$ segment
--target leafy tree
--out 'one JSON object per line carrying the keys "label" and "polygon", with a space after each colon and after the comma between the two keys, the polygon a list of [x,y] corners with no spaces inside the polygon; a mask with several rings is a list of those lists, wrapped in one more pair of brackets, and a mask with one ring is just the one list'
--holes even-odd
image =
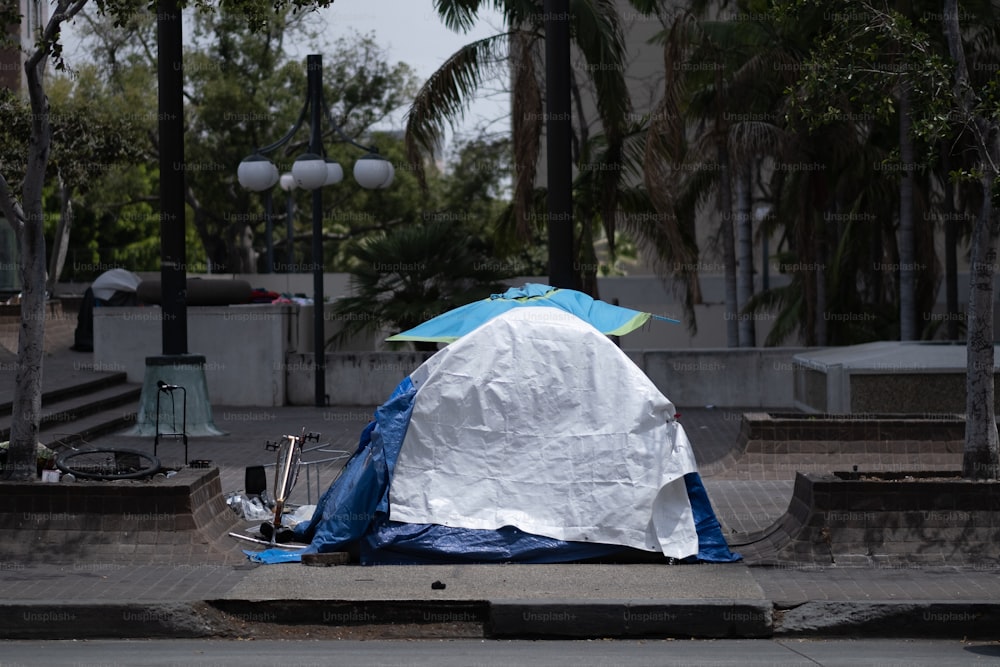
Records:
{"label": "leafy tree", "polygon": [[[44,232],[43,197],[53,140],[53,124],[44,82],[44,73],[49,61],[57,70],[64,68],[59,37],[63,23],[73,19],[87,5],[87,0],[57,0],[49,6],[50,18],[40,29],[34,44],[26,49],[24,67],[27,95],[31,112],[28,145],[23,158],[14,164],[23,165],[23,176],[19,182],[8,178],[9,167],[5,163],[0,171],[0,210],[14,230],[17,237],[22,288],[21,317],[10,442],[5,477],[29,480],[35,473],[35,454],[41,411],[41,381],[45,317],[46,252]],[[236,0],[228,6],[239,8],[250,24],[259,27],[265,24],[271,11],[288,7],[306,8],[330,3],[321,0],[306,2],[302,0]],[[98,7],[124,20],[145,5],[137,0],[98,0]],[[0,8],[0,24],[17,25],[20,21],[15,3],[4,3]]]}
{"label": "leafy tree", "polygon": [[752,222],[754,175],[760,172],[763,157],[774,159],[786,143],[777,115],[787,70],[782,66],[793,57],[794,45],[769,22],[756,18],[766,16],[762,3],[752,1],[723,4],[724,10],[719,17],[703,3],[696,4],[691,13],[681,13],[662,33],[665,67],[664,93],[652,114],[645,161],[646,182],[668,226],[668,235],[675,240],[671,273],[687,287],[689,321],[693,327],[692,303],[701,298],[697,283],[700,252],[694,233],[694,220],[713,197],[724,272],[727,342],[731,346],[751,346],[757,343],[753,318],[743,317],[753,291]]}
{"label": "leafy tree", "polygon": [[[342,335],[348,336],[370,328],[388,328],[398,332],[411,328],[443,312],[504,290],[501,280],[510,276],[509,265],[496,261],[488,239],[471,232],[467,225],[457,225],[452,221],[433,220],[429,222],[397,227],[381,235],[354,242],[350,249],[353,295],[335,302],[334,316],[343,321]],[[436,344],[415,343],[417,349],[436,349]]]}
{"label": "leafy tree", "polygon": [[[511,184],[515,175],[513,167],[512,142],[508,136],[474,138],[461,144],[451,159],[452,165],[440,181],[439,187],[441,206],[447,215],[457,214],[467,222],[475,222],[481,233],[490,237],[496,262],[505,262],[512,274],[528,276],[544,275],[547,268],[544,232],[540,224],[532,224],[528,232],[532,237],[532,242],[525,243],[515,217],[511,196]],[[535,203],[545,194],[537,190],[534,195]],[[541,220],[539,215],[531,215],[534,220]]]}
{"label": "leafy tree", "polygon": [[993,284],[997,254],[996,247],[1000,226],[997,192],[1000,186],[1000,84],[995,77],[984,89],[976,89],[971,84],[967,54],[957,0],[944,0],[942,21],[951,59],[954,63],[952,93],[958,120],[970,134],[976,150],[977,168],[973,173],[981,190],[980,211],[973,230],[971,256],[967,369],[966,428],[963,461],[963,477],[975,479],[997,479],[1000,475],[1000,452],[994,404],[994,313]]}
{"label": "leafy tree", "polygon": [[[774,345],[797,332],[808,345],[843,344],[894,336],[899,302],[895,281],[901,261],[894,231],[899,215],[899,131],[892,108],[885,105],[885,84],[852,88],[850,77],[840,83],[844,68],[830,67],[817,76],[817,46],[844,24],[828,18],[839,14],[827,5],[786,3],[798,10],[789,15],[783,6],[752,0],[737,2],[717,20],[680,18],[664,36],[667,76],[663,100],[654,113],[646,169],[647,181],[658,184],[659,205],[682,241],[701,205],[710,207],[709,196],[715,192],[726,271],[730,342],[748,343],[753,333],[745,326],[763,311],[776,312],[767,344]],[[758,234],[777,237],[779,270],[792,276],[789,284],[748,298],[752,288],[749,223],[752,190],[772,210]],[[938,267],[929,225],[914,226],[915,301],[917,308],[930,309],[935,297]],[[929,201],[918,194],[932,189],[927,176],[921,173],[912,175],[917,187],[911,219],[928,219]],[[845,34],[827,42],[838,58],[850,51]],[[680,271],[680,278],[694,285],[697,277]],[[734,242],[728,218],[735,222],[739,245]],[[862,103],[882,104],[878,114]],[[882,63],[886,71],[909,71],[897,63],[895,70]],[[698,249],[691,246],[687,257],[698,257]],[[814,80],[827,85],[819,93]],[[674,266],[684,268],[685,261],[675,260]],[[912,98],[922,100],[919,87]]]}
{"label": "leafy tree", "polygon": [[[925,263],[920,256],[920,241],[930,235],[928,216],[918,214],[923,203],[918,197],[917,182],[925,179],[931,165],[926,159],[918,161],[917,150],[928,155],[927,146],[921,146],[913,124],[924,113],[934,117],[947,107],[941,92],[947,81],[940,75],[943,40],[939,32],[936,40],[923,28],[917,32],[921,16],[929,16],[936,8],[936,3],[908,2],[883,11],[857,3],[848,2],[823,5],[824,16],[836,17],[824,26],[817,39],[804,74],[791,101],[796,111],[816,124],[846,116],[864,119],[856,125],[863,130],[877,125],[895,128],[892,154],[886,157],[886,175],[900,190],[895,196],[898,208],[894,216],[898,223],[898,287],[899,337],[905,341],[919,338],[921,325],[919,292],[926,279]],[[899,30],[906,31],[914,37],[904,44]]]}
{"label": "leafy tree", "polygon": [[[835,6],[847,16],[859,17],[863,31],[876,36],[847,42],[842,31],[858,29],[849,22],[831,26],[818,42],[800,86],[799,100],[813,96],[811,108],[820,113],[841,101],[837,91],[854,96],[848,101],[869,112],[876,121],[895,112],[906,117],[900,128],[912,127],[912,135],[922,141],[930,154],[943,140],[967,153],[957,162],[965,167],[937,177],[941,184],[956,176],[963,196],[978,208],[971,235],[967,350],[966,425],[963,476],[978,479],[997,478],[1000,459],[994,409],[994,370],[993,291],[998,223],[996,187],[1000,184],[1000,105],[997,94],[996,6],[983,2],[963,5],[963,16],[975,17],[967,23],[960,17],[958,0],[946,0],[940,5],[914,5],[925,10],[924,21],[913,22],[906,13],[847,0]],[[906,90],[894,98],[887,94],[880,79],[887,53],[899,71],[906,71]],[[866,80],[864,67],[860,69],[861,82],[850,82],[852,75],[859,72],[858,63],[867,59],[878,76],[874,82]],[[829,4],[811,5],[813,11],[830,12]],[[900,158],[904,160],[906,140],[899,139]]]}
{"label": "leafy tree", "polygon": [[[529,252],[520,246],[505,245],[504,233],[496,224],[509,209],[510,140],[482,138],[467,140],[455,149],[450,169],[428,179],[426,197],[420,210],[412,209],[405,223],[344,245],[344,263],[352,275],[353,296],[335,302],[335,315],[344,322],[339,339],[344,339],[364,330],[378,329],[405,330],[447,310],[504,290],[503,280],[519,275],[535,275],[545,264],[537,252]],[[417,345],[418,349],[435,349],[436,345]]]}
{"label": "leafy tree", "polygon": [[[86,199],[96,191],[103,193],[112,181],[131,170],[148,156],[146,141],[141,126],[130,119],[109,111],[113,97],[97,94],[76,96],[68,94],[67,78],[57,78],[50,91],[52,139],[51,158],[47,167],[54,181],[44,188],[43,209],[47,236],[53,239],[48,271],[47,289],[51,292],[59,278],[68,253],[74,256],[74,262],[99,266],[98,258],[80,259],[69,245],[70,229],[74,222],[87,222]],[[23,181],[25,164],[15,167],[26,153],[30,134],[30,108],[11,91],[3,90],[0,111],[4,130],[0,139],[0,151],[5,155],[4,164],[11,165],[6,173],[15,181]],[[76,220],[82,211],[84,220]]]}
{"label": "leafy tree", "polygon": [[[204,248],[205,267],[213,272],[265,270],[263,247],[266,224],[262,198],[235,185],[235,168],[243,157],[276,139],[295,124],[304,101],[305,73],[301,62],[289,59],[283,46],[288,40],[308,44],[318,52],[331,47],[333,57],[325,59],[324,94],[335,120],[347,136],[371,144],[370,129],[403,105],[416,89],[416,81],[406,64],[388,64],[385,54],[371,36],[355,36],[321,48],[316,30],[305,15],[279,10],[260,29],[250,30],[238,8],[196,11],[185,57],[186,131],[186,199],[195,248]],[[150,14],[139,13],[120,25],[87,14],[87,42],[100,70],[111,84],[130,97],[154,84],[155,64],[150,44],[154,27]],[[335,240],[400,221],[400,208],[413,208],[419,198],[408,169],[400,169],[392,188],[368,196],[350,178],[337,187],[324,189],[325,237]],[[329,154],[349,166],[360,154],[346,145],[331,127],[324,127]],[[276,258],[287,257],[285,205],[274,209]],[[285,170],[303,149],[308,137],[303,129],[276,159]],[[376,139],[381,152],[402,166],[404,156],[391,145],[399,141],[387,135]],[[310,230],[296,218],[292,243],[309,238]],[[156,109],[148,114],[154,157],[156,150]],[[247,238],[253,239],[252,254],[242,245]],[[293,191],[289,196],[297,200],[302,193]],[[326,253],[334,261],[337,251]],[[284,204],[280,193],[274,198]]]}

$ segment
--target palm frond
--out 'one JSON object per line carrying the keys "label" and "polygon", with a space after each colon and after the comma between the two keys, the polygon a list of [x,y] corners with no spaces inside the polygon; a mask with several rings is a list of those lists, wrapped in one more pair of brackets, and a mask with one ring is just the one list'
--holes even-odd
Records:
{"label": "palm frond", "polygon": [[621,179],[621,165],[623,133],[631,110],[630,94],[624,74],[626,66],[626,45],[619,12],[614,0],[576,0],[570,4],[575,41],[587,64],[587,70],[595,89],[595,98],[606,142],[606,168],[601,170],[599,179],[601,216],[610,250],[614,251],[614,243],[617,205],[615,200]]}
{"label": "palm frond", "polygon": [[628,0],[628,4],[639,13],[646,16],[656,14],[660,9],[662,4],[661,0]]}
{"label": "palm frond", "polygon": [[656,267],[662,275],[672,275],[684,288],[685,317],[689,329],[693,334],[697,328],[693,306],[701,300],[698,279],[698,250],[693,227],[694,215],[681,218],[678,214],[678,184],[682,179],[678,177],[687,154],[686,129],[681,108],[684,91],[683,80],[676,65],[680,62],[687,47],[690,34],[689,17],[683,15],[672,24],[665,37],[663,49],[664,69],[666,75],[663,95],[649,118],[646,146],[643,158],[644,186],[656,215],[656,225],[637,229],[626,221],[626,228],[635,239],[645,237],[657,261]]}
{"label": "palm frond", "polygon": [[448,28],[457,32],[466,32],[473,27],[480,11],[486,3],[482,0],[434,0],[434,9]]}
{"label": "palm frond", "polygon": [[803,292],[800,279],[796,277],[787,285],[756,293],[744,307],[743,312],[748,313],[777,312],[764,345],[771,347],[780,345],[799,330],[803,305]]}
{"label": "palm frond", "polygon": [[728,148],[734,161],[749,161],[759,156],[781,154],[783,145],[787,143],[786,134],[783,129],[769,120],[756,120],[752,114],[747,114],[748,120],[739,120],[729,125]]}
{"label": "palm frond", "polygon": [[454,224],[446,221],[400,226],[350,245],[348,251],[351,261],[351,283],[355,295],[338,300],[333,308],[333,316],[342,322],[341,334],[335,339],[341,341],[364,330],[386,328],[398,331],[410,328],[444,311],[487,296],[502,289],[502,280],[509,277],[508,264],[490,260],[493,251],[478,239],[456,233]]}
{"label": "palm frond", "polygon": [[686,225],[676,219],[670,220],[653,210],[650,194],[643,186],[619,191],[619,224],[624,232],[636,245],[663,283],[681,299],[686,324],[692,335],[698,332],[694,306],[702,302],[697,262],[690,261],[692,256],[697,256],[697,246],[693,225]]}
{"label": "palm frond", "polygon": [[[525,232],[531,238],[536,238],[545,231],[545,218],[543,214],[546,210],[547,202],[547,189],[539,187],[532,190],[530,194],[529,212],[523,220],[519,220],[515,212],[516,204],[512,202],[504,208],[495,222],[493,233],[493,241],[498,253],[505,255],[509,255],[524,247]],[[527,228],[523,227],[520,223],[527,223]]]}
{"label": "palm frond", "polygon": [[502,71],[501,64],[507,62],[510,33],[502,33],[477,40],[464,46],[447,59],[430,77],[418,91],[406,115],[405,142],[407,157],[421,182],[424,183],[422,166],[424,154],[433,154],[446,128],[459,122],[472,101],[475,93],[484,82]]}

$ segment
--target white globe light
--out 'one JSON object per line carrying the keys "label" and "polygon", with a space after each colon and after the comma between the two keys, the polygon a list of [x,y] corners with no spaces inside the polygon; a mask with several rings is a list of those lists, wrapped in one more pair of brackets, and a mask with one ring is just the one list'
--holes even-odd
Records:
{"label": "white globe light", "polygon": [[385,161],[388,166],[388,175],[386,179],[379,188],[382,189],[387,188],[392,183],[394,179],[395,171],[394,167],[391,162]]}
{"label": "white globe light", "polygon": [[258,192],[268,190],[278,182],[278,168],[269,160],[258,153],[245,158],[239,165],[237,175],[241,186],[248,190]]}
{"label": "white globe light", "polygon": [[376,154],[368,154],[357,160],[354,169],[354,175],[355,179],[363,188],[370,189],[377,189],[386,185],[387,180],[391,180],[392,174],[392,167],[390,163]]}
{"label": "white globe light", "polygon": [[290,172],[286,172],[280,176],[280,181],[279,181],[281,189],[285,191],[290,191],[296,189],[296,184],[294,176]]}
{"label": "white globe light", "polygon": [[335,161],[327,159],[326,163],[327,177],[324,183],[324,186],[333,185],[339,183],[343,180],[344,174],[343,170],[340,164]]}
{"label": "white globe light", "polygon": [[327,168],[325,159],[317,155],[309,153],[305,153],[297,158],[294,162],[292,168],[292,174],[298,187],[308,190],[314,190],[323,186],[327,178]]}

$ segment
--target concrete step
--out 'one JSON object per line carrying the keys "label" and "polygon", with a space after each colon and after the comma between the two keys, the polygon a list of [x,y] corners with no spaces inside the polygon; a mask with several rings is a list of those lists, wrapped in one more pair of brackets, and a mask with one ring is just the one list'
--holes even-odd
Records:
{"label": "concrete step", "polygon": [[[66,387],[46,394],[43,398],[39,438],[44,444],[59,443],[67,445],[121,429],[135,421],[141,394],[141,385],[124,383],[124,374],[120,374],[117,382],[109,382],[110,378],[102,378],[72,387]],[[9,439],[12,420],[11,407],[8,403],[0,418],[0,441]]]}
{"label": "concrete step", "polygon": [[[98,373],[91,379],[76,382],[44,391],[42,397],[43,413],[49,405],[71,398],[126,384],[128,375],[124,372]],[[7,418],[12,414],[13,406],[12,400],[0,403],[0,420]]]}
{"label": "concrete step", "polygon": [[122,406],[105,410],[77,419],[63,423],[61,428],[55,428],[41,433],[39,438],[42,443],[58,452],[62,451],[70,447],[78,447],[85,445],[102,436],[113,433],[132,426],[136,423],[138,406],[137,400],[132,407]]}

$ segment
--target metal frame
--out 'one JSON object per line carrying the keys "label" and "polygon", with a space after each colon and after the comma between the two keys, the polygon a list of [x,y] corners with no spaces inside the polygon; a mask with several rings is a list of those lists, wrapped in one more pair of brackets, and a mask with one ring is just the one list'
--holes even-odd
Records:
{"label": "metal frame", "polygon": [[[188,466],[188,437],[186,433],[186,390],[183,386],[167,384],[160,380],[158,385],[156,408],[154,447],[154,455],[156,457],[159,440],[161,436],[172,437],[182,437],[184,446],[184,464]],[[176,430],[176,411],[174,399],[174,391],[179,389],[182,393],[182,432],[161,433],[160,428],[160,399],[162,394],[169,394],[172,402],[173,426]]]}

